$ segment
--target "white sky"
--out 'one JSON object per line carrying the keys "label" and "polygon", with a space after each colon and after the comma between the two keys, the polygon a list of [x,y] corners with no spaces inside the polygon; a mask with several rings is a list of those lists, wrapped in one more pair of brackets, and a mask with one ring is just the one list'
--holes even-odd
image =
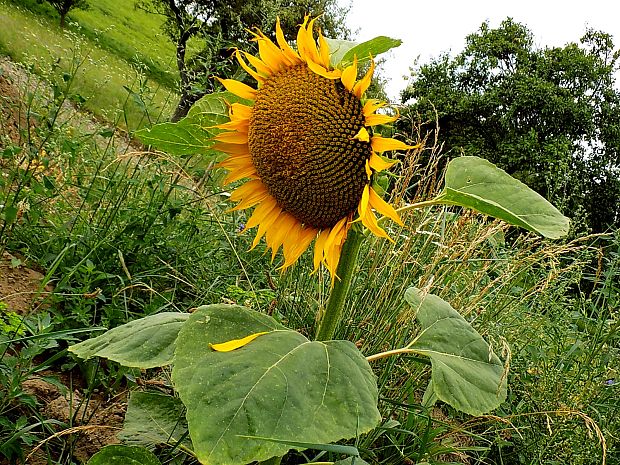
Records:
{"label": "white sky", "polygon": [[391,99],[397,100],[400,91],[405,88],[406,83],[402,76],[409,76],[409,68],[418,56],[422,64],[446,50],[455,55],[465,47],[465,36],[478,30],[483,21],[489,20],[491,27],[496,27],[508,16],[525,25],[532,31],[536,46],[561,46],[569,42],[577,42],[589,27],[606,32],[613,36],[616,49],[620,47],[620,2],[616,0],[567,0],[563,1],[553,0],[461,0],[338,0],[343,6],[351,1],[352,7],[348,17],[348,24],[351,30],[360,30],[354,39],[359,42],[381,35],[401,39],[404,44],[383,56],[388,59],[383,68],[383,75],[389,79],[387,91]]}

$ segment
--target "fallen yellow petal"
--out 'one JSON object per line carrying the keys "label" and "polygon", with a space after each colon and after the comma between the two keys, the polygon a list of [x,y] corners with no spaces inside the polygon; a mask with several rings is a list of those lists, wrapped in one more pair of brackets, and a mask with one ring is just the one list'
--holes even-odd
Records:
{"label": "fallen yellow petal", "polygon": [[212,350],[220,352],[228,352],[242,347],[246,345],[258,337],[262,335],[268,334],[270,332],[258,332],[245,337],[240,339],[236,339],[221,343],[213,344],[210,343],[209,346]]}

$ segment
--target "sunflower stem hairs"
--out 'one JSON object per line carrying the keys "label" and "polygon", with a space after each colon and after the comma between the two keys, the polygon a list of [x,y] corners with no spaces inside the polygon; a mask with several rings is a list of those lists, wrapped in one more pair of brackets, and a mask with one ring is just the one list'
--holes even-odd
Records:
{"label": "sunflower stem hairs", "polygon": [[387,104],[374,99],[362,100],[371,81],[374,70],[374,61],[362,78],[357,80],[358,68],[357,59],[343,69],[331,66],[329,45],[319,30],[317,44],[314,34],[315,19],[306,18],[297,33],[297,50],[293,49],[285,39],[278,19],[276,26],[276,44],[260,31],[254,33],[259,52],[257,57],[238,50],[235,56],[245,71],[257,81],[257,89],[232,79],[219,79],[226,89],[252,104],[232,103],[229,107],[230,121],[217,126],[222,132],[216,136],[215,149],[227,153],[228,157],[218,165],[230,171],[224,182],[244,181],[231,193],[231,200],[239,203],[232,210],[255,208],[244,229],[258,228],[251,248],[256,246],[264,235],[274,259],[279,249],[283,248],[284,260],[281,270],[291,266],[314,241],[314,271],[322,264],[329,270],[333,286],[343,246],[354,221],[358,220],[377,236],[390,238],[378,223],[375,213],[385,216],[402,225],[398,213],[375,192],[371,184],[373,175],[390,167],[395,162],[385,160],[378,153],[413,148],[403,142],[373,134],[372,127],[393,122],[397,117],[375,112]]}

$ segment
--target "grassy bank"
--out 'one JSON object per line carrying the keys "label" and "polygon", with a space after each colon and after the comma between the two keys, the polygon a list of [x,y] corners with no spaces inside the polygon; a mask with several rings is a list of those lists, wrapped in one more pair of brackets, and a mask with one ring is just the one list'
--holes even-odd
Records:
{"label": "grassy bank", "polygon": [[[79,27],[62,31],[55,20],[0,1],[0,52],[8,56],[13,60],[24,64],[37,74],[52,82],[70,76],[72,80],[70,98],[98,117],[111,122],[117,122],[126,129],[133,130],[155,121],[169,117],[178,97],[170,88],[148,77],[145,71],[148,66],[139,64],[146,60],[153,60],[138,53],[133,55],[133,63],[128,62],[124,56],[110,52],[110,42],[117,40],[114,35],[97,37],[95,30],[85,28],[86,35],[81,34]],[[93,10],[90,24],[102,23],[103,10]],[[130,54],[132,49],[127,47],[126,54]],[[106,48],[100,43],[108,43]],[[144,44],[144,48],[148,48],[150,44]]]}

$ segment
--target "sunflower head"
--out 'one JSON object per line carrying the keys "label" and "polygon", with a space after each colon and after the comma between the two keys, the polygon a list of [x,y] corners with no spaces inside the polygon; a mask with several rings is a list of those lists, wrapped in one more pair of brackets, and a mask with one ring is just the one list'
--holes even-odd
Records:
{"label": "sunflower head", "polygon": [[372,99],[364,101],[363,96],[371,81],[374,70],[373,61],[363,77],[357,81],[358,65],[356,58],[348,67],[331,67],[329,45],[319,30],[317,39],[314,34],[315,19],[306,18],[297,33],[297,50],[293,49],[285,39],[278,20],[276,24],[276,43],[259,31],[254,35],[259,51],[258,57],[237,50],[236,56],[240,64],[257,82],[257,89],[232,79],[219,79],[227,90],[253,103],[249,105],[234,103],[229,106],[230,121],[217,127],[223,130],[216,138],[215,148],[229,155],[219,166],[229,169],[226,183],[242,180],[246,181],[232,193],[231,199],[239,203],[233,209],[255,208],[246,225],[246,229],[257,227],[253,248],[264,235],[274,258],[281,246],[284,254],[282,269],[292,265],[314,240],[314,268],[324,264],[329,270],[333,279],[342,247],[355,216],[376,235],[388,238],[387,233],[379,226],[373,210],[402,224],[396,211],[373,190],[371,183],[373,174],[386,169],[393,163],[382,158],[377,153],[412,148],[402,142],[372,134],[372,126],[393,122],[397,117],[375,113],[386,104]]}

